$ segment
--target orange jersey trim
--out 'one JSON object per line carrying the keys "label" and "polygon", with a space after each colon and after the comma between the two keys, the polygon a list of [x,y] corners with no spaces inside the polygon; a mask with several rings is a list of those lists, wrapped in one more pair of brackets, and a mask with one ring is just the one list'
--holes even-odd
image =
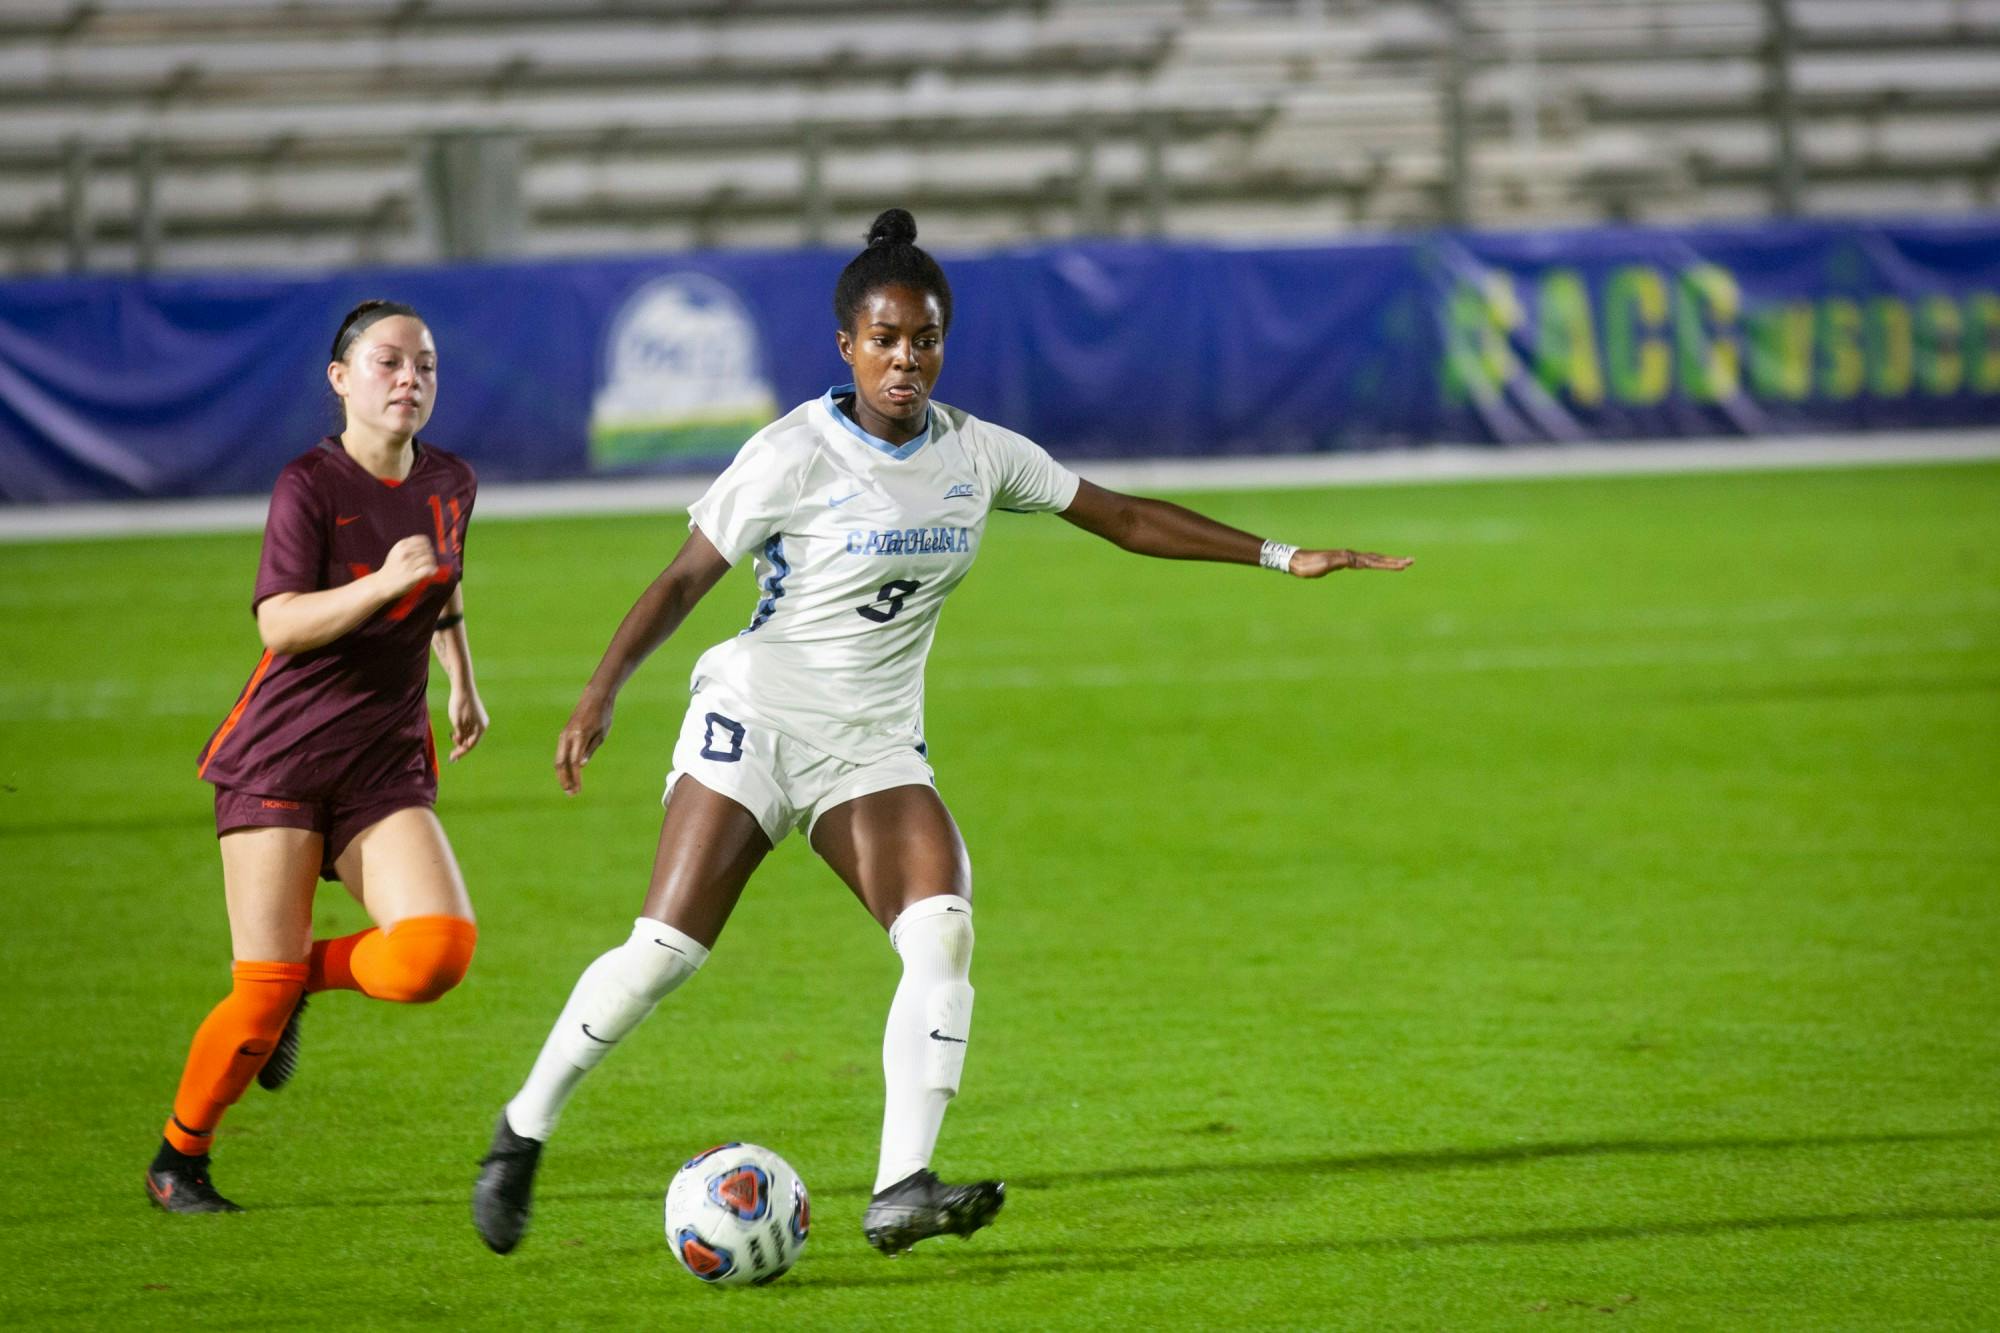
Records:
{"label": "orange jersey trim", "polygon": [[198,778],[205,777],[206,770],[216,752],[237,725],[274,659],[274,653],[267,649],[236,704],[212,740],[204,754],[197,774]]}

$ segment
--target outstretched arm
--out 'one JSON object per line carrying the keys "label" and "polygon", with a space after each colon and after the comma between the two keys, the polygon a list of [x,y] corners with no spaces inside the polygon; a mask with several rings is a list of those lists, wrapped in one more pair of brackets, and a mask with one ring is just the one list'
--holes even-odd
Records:
{"label": "outstretched arm", "polygon": [[572,796],[581,789],[580,770],[609,733],[617,693],[644,660],[681,625],[698,602],[731,567],[697,527],[666,569],[647,588],[621,622],[559,738],[554,764],[561,787]]}
{"label": "outstretched arm", "polygon": [[[1118,493],[1082,480],[1074,500],[1060,517],[1131,552],[1162,558],[1249,564],[1261,564],[1266,544],[1262,539],[1170,502]],[[1299,549],[1289,555],[1286,571],[1298,577],[1316,578],[1339,569],[1401,570],[1412,564],[1411,559],[1349,550]]]}

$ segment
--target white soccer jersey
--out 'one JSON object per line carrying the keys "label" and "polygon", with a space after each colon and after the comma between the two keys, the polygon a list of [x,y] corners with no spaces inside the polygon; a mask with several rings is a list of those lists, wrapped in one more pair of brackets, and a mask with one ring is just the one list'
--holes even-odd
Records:
{"label": "white soccer jersey", "polygon": [[944,599],[970,570],[991,510],[1060,511],[1072,503],[1080,480],[1025,437],[934,402],[927,432],[899,448],[864,433],[833,401],[853,388],[842,386],[796,409],[753,436],[691,511],[691,521],[731,564],[754,551],[760,598],[748,629],[705,652],[694,667],[692,689],[713,689],[750,718],[848,761],[865,764],[892,750],[923,745],[924,666]]}

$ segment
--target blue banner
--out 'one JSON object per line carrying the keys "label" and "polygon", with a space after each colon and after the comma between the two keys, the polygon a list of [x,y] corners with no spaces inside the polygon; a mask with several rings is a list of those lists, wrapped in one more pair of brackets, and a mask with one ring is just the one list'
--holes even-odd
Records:
{"label": "blue banner", "polygon": [[[2000,424],[2000,219],[1430,235],[1390,241],[1291,249],[1101,243],[943,257],[957,304],[939,398],[1032,436],[1061,457],[1222,455],[1368,448],[1441,441],[1511,443]],[[850,251],[704,254],[340,272],[336,275],[46,279],[0,283],[0,498],[13,502],[256,492],[338,418],[324,372],[332,333],[347,308],[369,295],[408,301],[424,313],[440,345],[440,403],[425,436],[469,457],[488,481],[714,467],[765,420],[845,377],[833,343],[832,284]]]}

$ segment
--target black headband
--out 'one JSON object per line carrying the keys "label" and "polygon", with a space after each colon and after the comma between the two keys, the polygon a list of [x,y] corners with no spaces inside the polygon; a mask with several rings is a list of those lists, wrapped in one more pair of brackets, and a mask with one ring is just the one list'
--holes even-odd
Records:
{"label": "black headband", "polygon": [[332,361],[344,361],[347,353],[359,336],[375,323],[386,318],[400,316],[421,319],[414,308],[404,303],[385,300],[369,304],[351,315],[336,334],[331,357]]}

